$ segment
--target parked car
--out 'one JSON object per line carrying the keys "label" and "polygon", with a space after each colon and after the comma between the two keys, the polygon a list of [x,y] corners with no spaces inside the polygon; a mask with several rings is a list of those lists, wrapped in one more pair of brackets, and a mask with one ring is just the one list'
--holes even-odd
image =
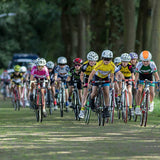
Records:
{"label": "parked car", "polygon": [[8,66],[8,69],[14,69],[12,68],[16,65],[25,66],[27,67],[28,63],[33,62],[38,58],[40,57],[36,54],[30,53],[15,53],[12,58],[12,62],[11,60]]}

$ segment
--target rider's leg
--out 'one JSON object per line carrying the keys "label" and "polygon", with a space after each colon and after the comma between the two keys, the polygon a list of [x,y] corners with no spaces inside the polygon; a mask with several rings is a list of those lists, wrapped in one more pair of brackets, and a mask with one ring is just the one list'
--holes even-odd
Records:
{"label": "rider's leg", "polygon": [[92,91],[89,104],[90,104],[90,106],[93,110],[95,108],[94,103],[94,99],[97,93],[97,86],[92,86]]}
{"label": "rider's leg", "polygon": [[129,102],[129,109],[133,108],[132,107],[132,85],[128,85],[128,90]]}
{"label": "rider's leg", "polygon": [[154,90],[154,86],[150,86],[150,106],[149,110],[151,113],[154,109],[154,104],[153,100],[155,95]]}

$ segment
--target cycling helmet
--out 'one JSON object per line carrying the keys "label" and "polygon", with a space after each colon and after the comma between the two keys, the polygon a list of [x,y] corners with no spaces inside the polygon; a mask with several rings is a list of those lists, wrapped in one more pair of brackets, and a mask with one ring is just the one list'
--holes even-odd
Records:
{"label": "cycling helmet", "polygon": [[104,58],[113,58],[113,52],[109,50],[104,50],[102,53],[101,57]]}
{"label": "cycling helmet", "polygon": [[54,67],[54,63],[52,61],[48,61],[46,65],[48,67],[46,68],[53,69]]}
{"label": "cycling helmet", "polygon": [[121,61],[121,57],[117,57],[114,59],[114,63],[120,63]]}
{"label": "cycling helmet", "polygon": [[131,60],[131,56],[127,53],[123,53],[121,56],[121,61],[124,61],[129,62]]}
{"label": "cycling helmet", "polygon": [[20,68],[22,68],[18,65],[14,66],[14,71],[16,72],[20,72]]}
{"label": "cycling helmet", "polygon": [[57,61],[58,64],[67,64],[67,61],[66,57],[59,57]]}
{"label": "cycling helmet", "polygon": [[36,64],[37,64],[37,63],[40,59],[41,58],[37,58],[37,59],[32,62]]}
{"label": "cycling helmet", "polygon": [[145,50],[141,52],[140,55],[140,60],[145,61],[150,61],[152,58],[152,56],[150,52],[146,50]]}
{"label": "cycling helmet", "polygon": [[20,72],[27,72],[27,68],[24,66],[23,65],[20,69]]}
{"label": "cycling helmet", "polygon": [[134,59],[138,59],[138,57],[137,53],[133,52],[130,52],[129,55],[131,56],[131,60]]}
{"label": "cycling helmet", "polygon": [[96,52],[92,51],[90,51],[87,55],[87,59],[91,61],[97,61],[99,58],[98,54]]}
{"label": "cycling helmet", "polygon": [[41,58],[37,61],[36,65],[39,66],[45,66],[46,64],[46,60],[43,58]]}
{"label": "cycling helmet", "polygon": [[73,63],[80,64],[84,63],[82,62],[84,61],[80,58],[75,58],[73,61]]}

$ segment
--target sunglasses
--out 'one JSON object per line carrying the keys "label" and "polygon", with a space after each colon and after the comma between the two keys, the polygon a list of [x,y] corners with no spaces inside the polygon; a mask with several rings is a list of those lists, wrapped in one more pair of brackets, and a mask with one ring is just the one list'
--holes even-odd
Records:
{"label": "sunglasses", "polygon": [[43,68],[45,66],[38,66],[39,68]]}
{"label": "sunglasses", "polygon": [[81,66],[81,64],[76,64],[73,66]]}
{"label": "sunglasses", "polygon": [[110,58],[103,58],[104,61],[110,61],[112,59]]}
{"label": "sunglasses", "polygon": [[61,66],[67,65],[65,64],[58,64]]}

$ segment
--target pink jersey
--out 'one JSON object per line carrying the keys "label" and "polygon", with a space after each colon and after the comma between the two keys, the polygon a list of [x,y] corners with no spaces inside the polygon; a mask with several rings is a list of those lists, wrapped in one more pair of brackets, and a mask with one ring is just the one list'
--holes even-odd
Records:
{"label": "pink jersey", "polygon": [[41,71],[39,70],[38,70],[37,66],[35,66],[32,68],[31,75],[32,75],[36,78],[40,78],[41,79],[45,78],[49,76],[49,73],[47,68],[45,65],[44,67]]}

